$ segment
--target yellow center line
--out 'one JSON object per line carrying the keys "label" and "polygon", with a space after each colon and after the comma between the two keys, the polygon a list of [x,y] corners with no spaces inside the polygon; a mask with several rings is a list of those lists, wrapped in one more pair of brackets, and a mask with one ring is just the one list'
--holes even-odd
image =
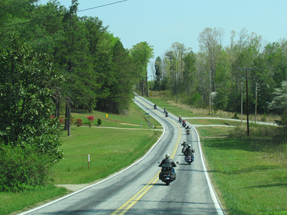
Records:
{"label": "yellow center line", "polygon": [[[119,214],[123,215],[124,214],[140,200],[153,186],[159,179],[158,176],[160,172],[160,170],[152,179],[149,183],[142,188],[142,189],[126,202],[115,211],[112,213],[110,214],[113,215]],[[179,136],[176,142],[176,144],[172,152],[171,157],[173,159],[175,155],[180,142],[180,140],[182,133],[180,127],[170,119],[168,117],[167,119],[176,125],[179,129]],[[146,107],[150,107],[144,102],[143,102]],[[135,99],[137,99],[136,97]]]}

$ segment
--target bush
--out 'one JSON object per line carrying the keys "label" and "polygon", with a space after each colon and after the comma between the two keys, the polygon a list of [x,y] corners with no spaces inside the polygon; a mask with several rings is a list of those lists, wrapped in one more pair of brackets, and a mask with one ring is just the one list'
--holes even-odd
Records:
{"label": "bush", "polygon": [[235,112],[233,117],[231,118],[235,119],[239,119],[238,114],[237,116],[237,112]]}
{"label": "bush", "polygon": [[99,126],[100,126],[102,122],[102,121],[99,117],[97,121],[98,125]]}
{"label": "bush", "polygon": [[84,125],[82,123],[82,119],[78,118],[77,120],[76,118],[76,123],[78,127]]}
{"label": "bush", "polygon": [[13,147],[0,143],[0,166],[1,164],[0,173],[0,191],[10,191],[14,192],[21,191],[25,189],[32,189],[37,186],[44,185],[47,183],[48,176],[50,172],[49,170],[51,165],[54,163],[49,156],[44,154],[40,154],[38,150],[32,147],[36,146],[26,144],[25,147],[19,146]]}

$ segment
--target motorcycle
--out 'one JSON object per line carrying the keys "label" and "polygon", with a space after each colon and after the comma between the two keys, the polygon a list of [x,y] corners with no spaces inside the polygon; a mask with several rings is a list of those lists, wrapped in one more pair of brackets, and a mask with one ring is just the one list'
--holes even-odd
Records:
{"label": "motorcycle", "polygon": [[168,185],[173,181],[176,179],[176,174],[171,164],[162,164],[162,168],[160,173],[159,175],[159,179],[163,182],[167,184],[165,185]]}
{"label": "motorcycle", "polygon": [[166,110],[165,116],[168,117],[168,112]]}
{"label": "motorcycle", "polygon": [[158,106],[154,105],[154,109],[157,109],[157,107]]}
{"label": "motorcycle", "polygon": [[182,118],[180,116],[179,118],[179,122],[181,123],[182,122]]}
{"label": "motorcycle", "polygon": [[166,113],[167,112],[165,107],[164,109],[164,113]]}
{"label": "motorcycle", "polygon": [[186,125],[186,120],[183,120],[182,126],[185,127]]}
{"label": "motorcycle", "polygon": [[187,125],[186,130],[186,134],[189,135],[190,133],[190,129]]}
{"label": "motorcycle", "polygon": [[192,154],[193,155],[185,156],[185,162],[186,162],[190,165],[194,160],[194,155]]}

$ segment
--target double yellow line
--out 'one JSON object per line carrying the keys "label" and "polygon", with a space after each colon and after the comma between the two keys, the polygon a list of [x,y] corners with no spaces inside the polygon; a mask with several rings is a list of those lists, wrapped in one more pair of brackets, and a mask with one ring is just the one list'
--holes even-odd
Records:
{"label": "double yellow line", "polygon": [[[132,207],[148,192],[159,179],[158,176],[160,172],[160,170],[152,179],[152,180],[148,182],[149,183],[142,188],[142,189],[126,202],[115,211],[112,213],[110,214],[113,215],[119,214],[122,215],[124,214]],[[180,140],[182,133],[180,127],[171,120],[168,118],[166,118],[176,125],[179,129],[180,133],[175,146],[172,152],[171,157],[173,159],[175,155],[180,142]],[[146,107],[150,107],[144,102],[143,102]]]}

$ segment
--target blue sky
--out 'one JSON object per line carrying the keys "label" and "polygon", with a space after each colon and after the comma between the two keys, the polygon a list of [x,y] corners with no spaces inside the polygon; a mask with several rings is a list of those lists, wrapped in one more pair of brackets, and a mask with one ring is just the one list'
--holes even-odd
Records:
{"label": "blue sky", "polygon": [[[140,42],[145,41],[154,47],[154,53],[155,57],[150,61],[154,61],[157,56],[163,56],[166,51],[170,49],[172,43],[177,42],[182,43],[187,47],[191,47],[194,52],[199,52],[199,47],[198,36],[206,27],[215,28],[221,27],[224,31],[223,46],[229,45],[230,39],[230,32],[233,30],[238,33],[244,26],[248,31],[248,33],[254,32],[258,35],[262,36],[264,43],[275,42],[282,38],[287,38],[287,1],[283,0],[128,0],[123,2],[78,13],[78,16],[86,16],[99,17],[103,22],[104,26],[109,26],[108,30],[115,36],[120,38],[125,48],[130,49],[134,45]],[[79,10],[82,10],[119,1],[121,0],[78,0],[79,6]],[[71,4],[71,0],[59,0],[60,4],[68,8]],[[49,0],[39,0],[39,3],[46,4]]]}

